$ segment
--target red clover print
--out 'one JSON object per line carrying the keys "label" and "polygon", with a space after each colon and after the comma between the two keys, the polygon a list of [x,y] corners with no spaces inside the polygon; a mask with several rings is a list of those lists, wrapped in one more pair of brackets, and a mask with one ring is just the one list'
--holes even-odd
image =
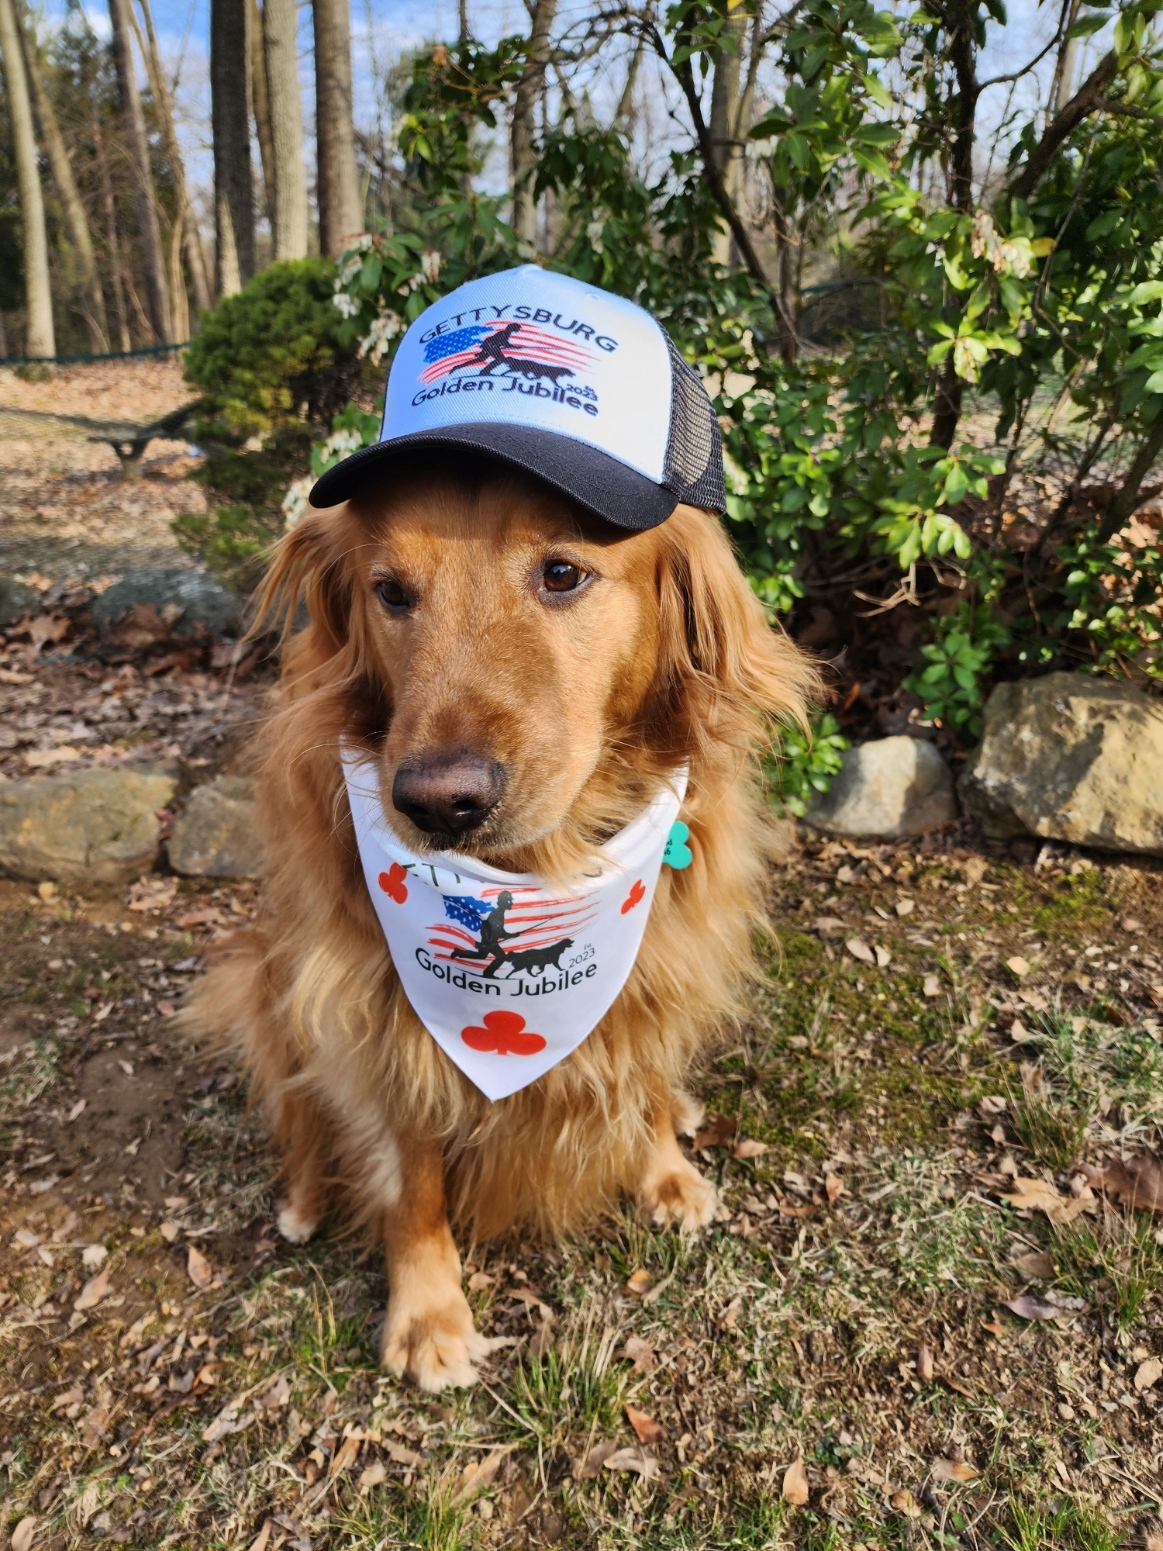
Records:
{"label": "red clover print", "polygon": [[378,883],[381,889],[385,893],[395,902],[402,905],[408,899],[408,892],[405,882],[407,871],[405,867],[397,862],[393,862],[389,871],[380,873],[378,877]]}
{"label": "red clover print", "polygon": [[526,1030],[524,1016],[508,1011],[496,1010],[483,1015],[484,1027],[470,1026],[462,1029],[462,1039],[471,1049],[503,1055],[512,1054],[525,1056],[536,1054],[545,1048],[546,1041],[540,1034]]}
{"label": "red clover print", "polygon": [[639,879],[634,882],[627,897],[620,907],[620,912],[624,915],[634,908],[645,896],[646,891],[643,882]]}

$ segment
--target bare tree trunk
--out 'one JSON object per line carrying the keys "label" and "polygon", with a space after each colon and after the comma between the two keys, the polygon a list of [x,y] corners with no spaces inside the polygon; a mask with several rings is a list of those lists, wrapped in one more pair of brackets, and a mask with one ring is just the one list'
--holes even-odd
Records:
{"label": "bare tree trunk", "polygon": [[71,162],[52,103],[41,76],[35,43],[30,37],[17,8],[21,0],[12,0],[23,45],[24,56],[40,138],[46,149],[54,183],[60,199],[65,221],[76,256],[84,303],[84,316],[92,352],[100,354],[109,350],[103,294],[99,280],[88,218],[76,184]]}
{"label": "bare tree trunk", "polygon": [[115,200],[98,107],[95,97],[90,97],[91,130],[95,150],[105,227],[105,270],[109,274],[113,306],[113,318],[117,332],[118,348],[127,353],[133,346],[128,324],[125,296],[122,281],[122,267]]}
{"label": "bare tree trunk", "polygon": [[[196,307],[200,311],[208,311],[213,304],[208,265],[195,211],[189,199],[184,164],[176,132],[171,98],[160,56],[149,0],[139,0],[145,24],[145,38],[137,29],[136,16],[131,15],[150,81],[151,90],[174,180],[182,239]],[[188,310],[174,289],[173,294],[175,312],[181,307],[188,317]],[[179,320],[175,317],[177,332],[183,338],[188,337],[188,327],[177,327]],[[175,285],[171,263],[171,287]]]}
{"label": "bare tree trunk", "polygon": [[268,98],[262,14],[257,0],[249,0],[249,57],[251,90],[250,95],[263,175],[263,207],[273,235],[274,217],[274,186],[275,182],[274,159]]}
{"label": "bare tree trunk", "polygon": [[165,274],[165,264],[157,213],[145,119],[138,87],[133,53],[129,0],[109,0],[114,56],[134,183],[136,219],[151,327],[159,343],[173,343],[171,308]]}
{"label": "bare tree trunk", "polygon": [[[976,125],[976,109],[980,88],[976,75],[976,39],[977,11],[973,0],[961,0],[950,25],[949,50],[957,87],[953,102],[954,137],[951,152],[950,202],[964,214],[971,214],[974,207],[973,171]],[[962,410],[963,382],[956,370],[954,349],[946,354],[934,401],[934,412],[930,438],[931,445],[948,450],[952,445]]]}
{"label": "bare tree trunk", "polygon": [[248,105],[246,92],[248,63],[247,0],[211,0],[211,84],[216,230],[216,284],[219,297],[236,293],[254,274],[254,217]]}
{"label": "bare tree trunk", "polygon": [[533,10],[528,60],[516,90],[511,126],[512,225],[517,237],[532,247],[537,241],[536,205],[533,190],[537,161],[535,150],[536,115],[550,54],[550,35],[558,0],[536,0]]}
{"label": "bare tree trunk", "polygon": [[1139,503],[1139,491],[1144,481],[1159,461],[1163,448],[1163,415],[1161,413],[1138,450],[1099,530],[1100,541],[1106,542],[1128,521]]}
{"label": "bare tree trunk", "polygon": [[630,62],[624,87],[613,120],[612,127],[618,130],[630,131],[634,116],[634,93],[646,45],[646,35],[643,31],[640,35]]}
{"label": "bare tree trunk", "polygon": [[348,247],[348,240],[362,230],[363,222],[355,153],[353,110],[349,0],[313,0],[315,55],[317,157],[317,190],[321,253],[336,258]]}
{"label": "bare tree trunk", "polygon": [[[1057,57],[1051,85],[1049,108],[1051,116],[1058,115],[1066,105],[1073,94],[1082,40],[1076,37],[1072,38],[1063,38]],[[1064,31],[1068,30],[1077,19],[1081,6],[1081,0],[1064,0],[1061,22]]]}
{"label": "bare tree trunk", "polygon": [[[740,208],[743,188],[744,160],[738,121],[739,117],[742,52],[748,19],[741,7],[728,16],[714,68],[709,128],[714,162],[728,196],[736,208]],[[729,229],[720,228],[716,236],[714,255],[719,264],[738,263],[738,255]]]}
{"label": "bare tree trunk", "polygon": [[13,137],[23,230],[26,307],[26,335],[24,355],[49,359],[56,354],[43,197],[39,176],[38,157],[27,79],[13,0],[0,0],[0,47]]}
{"label": "bare tree trunk", "polygon": [[304,152],[304,140],[297,57],[297,16],[295,0],[264,0],[263,17],[267,85],[274,167],[274,256],[276,260],[302,258],[307,252],[309,219]]}

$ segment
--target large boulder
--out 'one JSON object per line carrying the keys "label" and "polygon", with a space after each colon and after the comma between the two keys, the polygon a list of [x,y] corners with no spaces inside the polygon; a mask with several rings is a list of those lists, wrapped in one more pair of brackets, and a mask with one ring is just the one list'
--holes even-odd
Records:
{"label": "large boulder", "polygon": [[28,614],[39,612],[41,595],[33,588],[10,576],[0,574],[0,628],[8,628],[17,623]]}
{"label": "large boulder", "polygon": [[65,882],[115,884],[133,880],[153,866],[159,851],[162,823],[158,811],[166,809],[175,791],[175,779],[155,767],[107,769],[93,768],[53,777],[0,782],[0,873],[16,878]]}
{"label": "large boulder", "polygon": [[243,600],[211,577],[188,568],[169,567],[130,572],[100,594],[91,607],[92,618],[104,636],[115,633],[120,625],[123,630],[148,629],[155,616],[166,632],[181,639],[206,634],[215,638],[240,632],[243,620]]}
{"label": "large boulder", "polygon": [[1130,686],[1060,671],[1037,679],[999,684],[985,707],[983,740],[959,780],[962,801],[989,837],[1006,839],[1028,834],[1102,849],[1163,855],[1163,703]]}
{"label": "large boulder", "polygon": [[822,831],[854,838],[901,838],[921,835],[958,817],[952,774],[938,750],[930,742],[902,735],[866,742],[843,753],[841,769],[827,793],[815,795],[806,809],[805,822]]}
{"label": "large boulder", "polygon": [[240,777],[223,776],[199,788],[193,793],[168,842],[168,858],[174,870],[183,875],[239,879],[257,877],[260,871],[262,856],[257,830],[252,780]]}

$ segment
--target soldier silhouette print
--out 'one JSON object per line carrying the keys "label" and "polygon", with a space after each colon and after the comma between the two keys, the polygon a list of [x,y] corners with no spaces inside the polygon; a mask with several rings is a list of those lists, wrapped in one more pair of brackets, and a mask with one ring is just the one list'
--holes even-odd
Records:
{"label": "soldier silhouette print", "polygon": [[518,936],[518,932],[507,930],[505,923],[505,913],[513,904],[513,895],[507,889],[498,895],[496,905],[481,922],[479,939],[475,949],[453,949],[452,957],[463,959],[491,959],[484,972],[486,978],[493,978],[499,967],[507,960],[507,955],[501,944],[503,940]]}
{"label": "soldier silhouette print", "polygon": [[528,379],[549,378],[555,385],[562,376],[571,377],[575,374],[566,366],[505,353],[522,327],[518,322],[511,322],[481,339],[476,346],[476,353],[459,364],[458,371],[480,366],[482,376],[490,376],[497,367],[505,368],[514,375],[521,375]]}

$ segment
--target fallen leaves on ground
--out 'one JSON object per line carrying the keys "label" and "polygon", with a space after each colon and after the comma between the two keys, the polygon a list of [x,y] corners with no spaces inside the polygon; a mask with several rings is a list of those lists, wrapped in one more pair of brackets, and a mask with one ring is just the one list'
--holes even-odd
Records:
{"label": "fallen leaves on ground", "polygon": [[784,1472],[781,1490],[782,1499],[796,1506],[804,1506],[809,1502],[810,1490],[802,1456],[797,1456]]}
{"label": "fallen leaves on ground", "polygon": [[1017,1210],[1031,1210],[1043,1212],[1055,1226],[1068,1226],[1083,1212],[1094,1208],[1096,1198],[1088,1186],[1084,1186],[1079,1196],[1063,1196],[1050,1184],[1043,1180],[1016,1176],[1012,1182],[1014,1188],[1011,1193],[1000,1193],[1002,1199]]}
{"label": "fallen leaves on ground", "polygon": [[481,1460],[470,1462],[461,1472],[452,1498],[453,1506],[460,1506],[491,1485],[506,1454],[506,1450],[502,1448],[495,1448]]}
{"label": "fallen leaves on ground", "polygon": [[660,1468],[657,1458],[641,1447],[618,1448],[603,1461],[603,1468],[614,1471],[639,1474],[644,1480],[649,1480],[658,1475]]}
{"label": "fallen leaves on ground", "polygon": [[194,1244],[188,1246],[187,1264],[186,1268],[190,1281],[200,1290],[208,1287],[213,1279],[213,1268],[210,1262]]}
{"label": "fallen leaves on ground", "polygon": [[693,1139],[693,1147],[697,1149],[724,1146],[730,1143],[735,1136],[737,1125],[737,1117],[717,1114],[712,1116],[707,1126],[697,1132]]}
{"label": "fallen leaves on ground", "polygon": [[860,938],[851,938],[846,941],[845,946],[848,952],[859,961],[870,966],[876,964],[876,956],[867,942]]}
{"label": "fallen leaves on ground", "polygon": [[1030,973],[1030,964],[1025,958],[1019,955],[1014,955],[1005,961],[1006,966],[1016,978],[1022,978]]}
{"label": "fallen leaves on ground", "polygon": [[948,1482],[967,1483],[978,1479],[980,1474],[974,1467],[961,1460],[941,1459],[933,1463],[931,1471],[934,1482]]}
{"label": "fallen leaves on ground", "polygon": [[575,1462],[573,1473],[577,1480],[597,1479],[606,1461],[618,1451],[617,1442],[610,1440],[605,1440],[593,1446],[583,1458]]}
{"label": "fallen leaves on ground", "polygon": [[736,1159],[745,1160],[753,1159],[762,1156],[768,1149],[767,1144],[754,1139],[744,1138],[736,1143],[733,1150],[733,1155]]}
{"label": "fallen leaves on ground", "polygon": [[1136,1370],[1133,1380],[1135,1390],[1141,1394],[1152,1388],[1163,1375],[1163,1362],[1157,1357],[1152,1357],[1143,1361]]}
{"label": "fallen leaves on ground", "polygon": [[1125,1162],[1117,1159],[1110,1163],[1098,1178],[1098,1183],[1122,1205],[1140,1208],[1163,1215],[1163,1161],[1153,1153],[1145,1153]]}
{"label": "fallen leaves on ground", "polygon": [[75,1311],[83,1312],[97,1306],[106,1295],[109,1288],[110,1268],[107,1266],[85,1284],[73,1305]]}
{"label": "fallen leaves on ground", "polygon": [[108,1253],[106,1247],[98,1242],[86,1246],[82,1253],[82,1264],[86,1270],[96,1271],[105,1263]]}
{"label": "fallen leaves on ground", "polygon": [[632,1335],[627,1337],[618,1355],[622,1356],[632,1362],[635,1371],[642,1374],[648,1374],[658,1367],[658,1359],[650,1343],[640,1337]]}
{"label": "fallen leaves on ground", "polygon": [[637,1268],[629,1277],[626,1284],[626,1290],[636,1297],[642,1297],[650,1290],[653,1280],[649,1272],[642,1268]]}
{"label": "fallen leaves on ground", "polygon": [[1054,1274],[1053,1262],[1045,1251],[1037,1250],[1024,1253],[1009,1263],[1024,1277],[1046,1280]]}
{"label": "fallen leaves on ground", "polygon": [[644,1412],[627,1403],[624,1409],[628,1420],[639,1442],[645,1445],[656,1445],[665,1440],[665,1432],[661,1424]]}
{"label": "fallen leaves on ground", "polygon": [[927,1344],[921,1343],[919,1347],[916,1362],[916,1370],[918,1378],[925,1383],[931,1382],[934,1376],[934,1366],[931,1352]]}
{"label": "fallen leaves on ground", "polygon": [[1033,1321],[1043,1321],[1057,1318],[1063,1315],[1078,1311],[1086,1306],[1085,1299],[1061,1296],[1053,1300],[1028,1293],[1011,1300],[1003,1300],[1001,1305],[1021,1318]]}
{"label": "fallen leaves on ground", "polygon": [[927,974],[923,980],[923,995],[928,998],[934,998],[940,994],[940,978],[935,974]]}

